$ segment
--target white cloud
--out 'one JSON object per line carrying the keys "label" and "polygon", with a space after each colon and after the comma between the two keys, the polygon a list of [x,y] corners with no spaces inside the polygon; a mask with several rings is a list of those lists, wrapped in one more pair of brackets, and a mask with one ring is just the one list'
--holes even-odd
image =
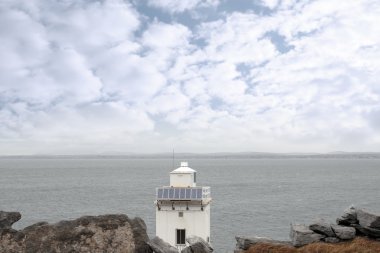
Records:
{"label": "white cloud", "polygon": [[273,9],[277,7],[280,1],[281,0],[261,0],[262,4],[267,7],[271,9]]}
{"label": "white cloud", "polygon": [[[379,94],[373,83],[378,75],[378,60],[380,43],[376,23],[380,5],[370,2],[346,1],[343,5],[330,1],[314,1],[309,4],[292,3],[293,9],[283,9],[268,17],[260,17],[253,14],[241,14],[235,13],[227,17],[225,21],[218,21],[202,25],[199,37],[206,40],[207,44],[202,51],[204,56],[198,58],[200,63],[186,69],[193,75],[185,83],[185,92],[200,104],[213,105],[213,97],[221,98],[214,109],[209,108],[195,113],[200,116],[191,120],[198,122],[192,126],[202,126],[203,131],[207,129],[217,132],[219,137],[210,137],[209,141],[223,145],[226,139],[221,136],[228,135],[232,132],[246,133],[247,139],[244,141],[235,136],[235,140],[249,149],[255,148],[256,138],[260,136],[259,147],[264,148],[275,143],[278,151],[301,150],[303,145],[314,151],[339,149],[354,150],[360,145],[363,149],[375,146],[378,134],[373,131],[367,118],[368,111],[378,110]],[[264,37],[267,32],[278,32],[286,38],[285,42],[295,48],[284,54],[280,54],[269,40]],[[240,75],[235,72],[241,63],[245,63],[245,71]],[[197,139],[191,129],[186,128],[191,136],[190,140]],[[230,67],[218,70],[222,65]],[[248,70],[249,76],[243,76]],[[218,112],[223,112],[225,116],[221,116]],[[205,132],[196,132],[200,135]],[[369,117],[374,118],[375,113]],[[252,139],[248,141],[250,135]]]}
{"label": "white cloud", "polygon": [[[376,1],[336,1],[326,0],[306,1],[286,0],[261,2],[274,11],[267,16],[249,11],[243,13],[226,11],[212,21],[199,24],[193,29],[175,21],[141,21],[140,14],[127,2],[114,0],[98,2],[76,1],[27,1],[3,1],[0,5],[0,123],[0,153],[39,153],[51,150],[55,152],[95,152],[100,150],[149,151],[139,144],[142,140],[151,151],[170,150],[177,142],[187,151],[282,151],[379,150],[379,115],[380,89],[378,84],[380,69],[380,41],[379,30],[380,4]],[[171,13],[193,11],[206,6],[215,6],[224,2],[216,1],[166,1],[149,1],[149,4]]]}
{"label": "white cloud", "polygon": [[171,13],[180,13],[186,11],[192,10],[196,8],[205,7],[211,7],[216,6],[218,5],[220,1],[218,0],[183,0],[179,1],[175,0],[148,0],[148,4],[154,7],[160,8],[165,11]]}
{"label": "white cloud", "polygon": [[173,61],[180,55],[186,55],[192,50],[192,46],[190,45],[189,41],[192,35],[191,31],[185,26],[177,23],[169,24],[164,23],[160,22],[153,22],[144,32],[141,39],[141,44],[147,51],[145,54],[148,60],[150,61],[161,70],[167,71],[169,67],[173,64]]}

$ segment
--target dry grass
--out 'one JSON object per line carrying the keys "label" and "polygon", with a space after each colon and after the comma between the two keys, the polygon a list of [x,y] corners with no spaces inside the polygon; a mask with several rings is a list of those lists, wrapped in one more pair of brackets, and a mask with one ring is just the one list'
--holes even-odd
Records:
{"label": "dry grass", "polygon": [[300,248],[296,248],[289,246],[274,245],[263,243],[258,244],[251,247],[246,253],[380,253],[380,242],[360,237],[356,237],[353,241],[333,244],[321,243],[314,243]]}

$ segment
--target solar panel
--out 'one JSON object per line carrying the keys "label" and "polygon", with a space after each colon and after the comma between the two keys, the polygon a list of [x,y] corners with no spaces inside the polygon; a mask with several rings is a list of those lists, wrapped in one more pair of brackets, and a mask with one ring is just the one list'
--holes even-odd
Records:
{"label": "solar panel", "polygon": [[180,189],[180,199],[185,199],[185,190],[187,189]]}
{"label": "solar panel", "polygon": [[200,188],[201,189],[196,189],[197,193],[197,199],[202,199],[202,189]]}
{"label": "solar panel", "polygon": [[168,199],[168,197],[169,189],[164,189],[163,199]]}
{"label": "solar panel", "polygon": [[163,190],[164,189],[158,189],[157,192],[157,198],[160,199],[162,198]]}
{"label": "solar panel", "polygon": [[185,199],[186,197],[186,199],[190,199],[191,195],[191,189],[186,189]]}
{"label": "solar panel", "polygon": [[209,197],[209,189],[203,189],[199,187],[190,188],[172,187],[160,187],[162,188],[157,188],[156,195],[157,193],[157,199],[166,200],[201,200],[201,199]]}
{"label": "solar panel", "polygon": [[174,190],[176,189],[172,188],[169,190],[169,199],[173,199],[174,197]]}
{"label": "solar panel", "polygon": [[191,189],[191,199],[196,199],[196,189]]}

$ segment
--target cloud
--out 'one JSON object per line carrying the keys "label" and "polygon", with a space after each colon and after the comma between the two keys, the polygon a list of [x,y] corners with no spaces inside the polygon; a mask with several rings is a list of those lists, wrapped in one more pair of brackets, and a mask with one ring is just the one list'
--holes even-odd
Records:
{"label": "cloud", "polygon": [[180,13],[186,11],[192,10],[197,8],[208,7],[216,6],[219,4],[219,0],[183,0],[179,1],[173,0],[148,0],[148,4],[151,6],[159,8],[167,12],[172,13]]}
{"label": "cloud", "polygon": [[[77,152],[81,153],[124,150],[133,152],[169,150],[179,142],[183,151],[284,151],[379,150],[380,136],[378,132],[380,89],[378,84],[380,69],[380,39],[377,25],[380,21],[380,4],[375,1],[297,1],[289,0],[260,2],[271,10],[267,15],[256,10],[228,11],[221,1],[149,1],[148,5],[165,10],[167,16],[147,19],[143,9],[124,1],[106,1],[3,1],[0,5],[0,153]],[[193,19],[191,26],[175,15],[186,11],[196,12],[211,6],[219,6],[223,11],[205,20]]]}
{"label": "cloud", "polygon": [[[60,142],[72,141],[71,148],[76,149],[75,145],[80,146],[84,143],[108,142],[116,138],[120,140],[131,140],[130,135],[152,130],[154,124],[145,111],[136,106],[152,96],[167,82],[161,73],[143,57],[138,54],[141,46],[134,42],[134,33],[139,26],[139,14],[127,3],[117,0],[100,2],[72,1],[57,1],[50,2],[36,1],[25,4],[15,1],[3,2],[1,6],[0,25],[0,54],[2,59],[0,63],[0,137],[4,142],[9,142],[10,147],[2,146],[0,152],[7,153],[22,150],[17,143],[28,146],[31,153],[39,151],[31,143],[40,143],[42,153],[45,148],[60,152]],[[56,147],[51,147],[50,143],[55,143]],[[13,144],[16,151],[10,149]]]}
{"label": "cloud", "polygon": [[271,9],[273,9],[278,6],[278,5],[280,1],[281,0],[261,0],[262,4],[267,7]]}

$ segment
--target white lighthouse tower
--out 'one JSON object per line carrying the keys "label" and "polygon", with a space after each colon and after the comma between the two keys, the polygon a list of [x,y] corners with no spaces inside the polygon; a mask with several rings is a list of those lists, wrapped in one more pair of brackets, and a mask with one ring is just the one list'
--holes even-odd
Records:
{"label": "white lighthouse tower", "polygon": [[188,167],[188,162],[181,162],[181,166],[170,173],[170,186],[160,187],[156,189],[156,235],[180,250],[186,246],[185,240],[188,236],[195,235],[204,239],[205,241],[210,242],[210,201],[211,203],[210,187],[200,187],[196,186],[196,171]]}

